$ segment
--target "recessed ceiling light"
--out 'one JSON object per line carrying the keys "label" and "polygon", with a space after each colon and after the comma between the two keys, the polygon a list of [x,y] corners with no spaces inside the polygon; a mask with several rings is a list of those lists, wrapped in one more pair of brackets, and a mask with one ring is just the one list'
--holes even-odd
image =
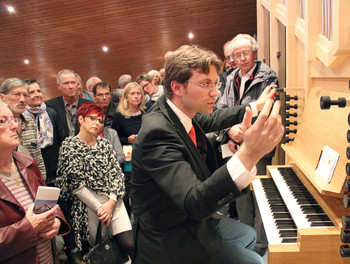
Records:
{"label": "recessed ceiling light", "polygon": [[188,34],[189,39],[193,39],[194,36],[192,32]]}
{"label": "recessed ceiling light", "polygon": [[7,6],[8,11],[11,13],[15,13],[15,10],[13,6]]}
{"label": "recessed ceiling light", "polygon": [[24,62],[25,64],[29,64],[29,60],[27,59],[25,59]]}
{"label": "recessed ceiling light", "polygon": [[105,53],[106,52],[110,49],[106,46],[103,46],[102,49]]}

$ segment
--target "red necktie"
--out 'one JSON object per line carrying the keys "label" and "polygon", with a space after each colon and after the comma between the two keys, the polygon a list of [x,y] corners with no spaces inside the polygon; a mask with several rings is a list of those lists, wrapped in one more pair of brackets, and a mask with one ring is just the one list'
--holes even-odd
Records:
{"label": "red necktie", "polygon": [[193,124],[189,132],[189,135],[196,147],[197,147],[196,136],[195,130]]}

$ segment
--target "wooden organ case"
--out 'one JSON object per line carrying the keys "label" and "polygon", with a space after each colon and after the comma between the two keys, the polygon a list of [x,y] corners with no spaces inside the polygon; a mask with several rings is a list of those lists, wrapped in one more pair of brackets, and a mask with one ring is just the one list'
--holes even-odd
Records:
{"label": "wooden organ case", "polygon": [[[341,239],[342,223],[342,216],[350,215],[350,209],[343,207],[343,197],[345,192],[344,183],[347,177],[346,169],[347,159],[346,151],[349,144],[347,140],[347,133],[349,129],[348,118],[350,108],[340,108],[335,106],[325,110],[320,109],[320,96],[329,96],[333,98],[349,97],[349,94],[315,89],[310,91],[309,97],[303,106],[304,110],[298,115],[298,123],[294,128],[298,128],[293,140],[281,145],[285,153],[286,161],[284,166],[268,166],[267,171],[266,180],[274,179],[274,183],[278,185],[274,177],[275,170],[282,168],[292,168],[298,178],[321,208],[314,211],[322,211],[324,217],[328,219],[328,225],[324,226],[315,224],[308,227],[296,225],[295,238],[290,240],[290,243],[272,242],[268,236],[277,231],[272,230],[271,224],[267,223],[271,217],[265,207],[262,195],[260,191],[263,179],[257,179],[252,183],[269,242],[268,251],[268,260],[270,264],[291,263],[350,263],[350,259],[341,257],[340,250],[342,243]],[[315,173],[322,149],[327,146],[340,154],[332,179],[329,183],[321,176]],[[279,203],[274,207],[278,208],[283,206]],[[301,221],[292,217],[296,223]],[[293,93],[293,89],[284,91]],[[278,190],[284,196],[285,191]],[[283,224],[287,220],[279,220]],[[307,209],[312,207],[308,204]],[[294,209],[288,207],[289,211]]]}

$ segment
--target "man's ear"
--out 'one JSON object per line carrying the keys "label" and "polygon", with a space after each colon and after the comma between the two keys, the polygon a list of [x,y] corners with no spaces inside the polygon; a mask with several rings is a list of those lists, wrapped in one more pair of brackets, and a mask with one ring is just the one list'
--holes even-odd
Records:
{"label": "man's ear", "polygon": [[59,83],[56,83],[57,88],[60,90],[61,90],[60,87]]}
{"label": "man's ear", "polygon": [[0,93],[0,100],[3,101],[4,101],[3,98],[4,98],[4,94]]}
{"label": "man's ear", "polygon": [[178,82],[178,81],[173,80],[171,83],[171,87],[174,94],[174,95],[179,96],[183,95],[182,94],[182,89],[180,89],[184,87],[184,85],[183,84]]}
{"label": "man's ear", "polygon": [[253,51],[253,57],[255,61],[257,57],[257,51],[255,51],[254,53]]}

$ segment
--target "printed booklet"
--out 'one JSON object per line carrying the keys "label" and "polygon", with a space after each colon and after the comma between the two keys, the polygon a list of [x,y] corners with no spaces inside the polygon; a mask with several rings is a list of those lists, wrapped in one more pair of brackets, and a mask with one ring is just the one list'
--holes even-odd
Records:
{"label": "printed booklet", "polygon": [[34,205],[34,213],[39,214],[45,212],[49,210],[57,204],[58,196],[59,198],[60,188],[43,186],[39,186],[36,197]]}

